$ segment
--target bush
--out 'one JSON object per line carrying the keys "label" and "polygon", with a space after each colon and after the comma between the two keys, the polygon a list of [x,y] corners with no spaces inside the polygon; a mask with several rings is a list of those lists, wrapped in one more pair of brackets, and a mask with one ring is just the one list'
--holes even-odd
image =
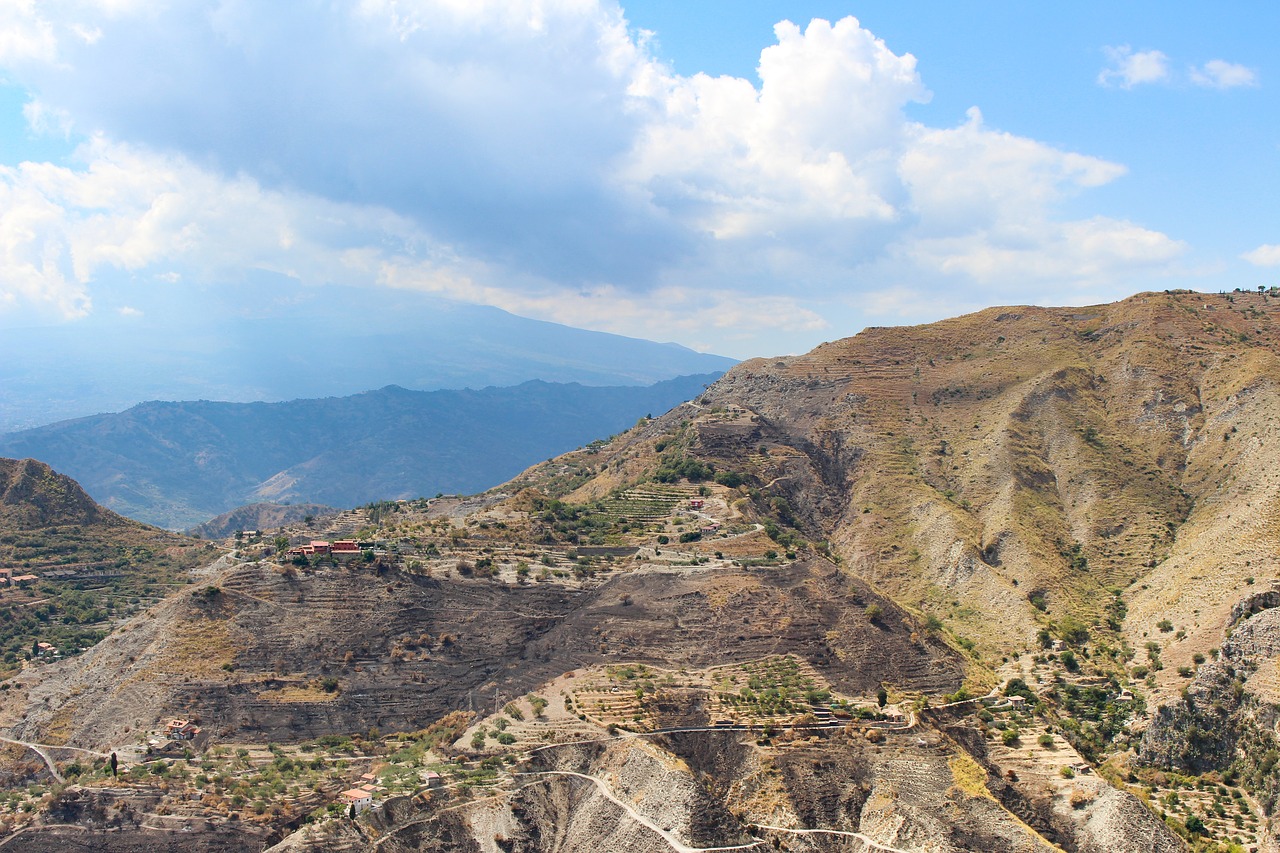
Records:
{"label": "bush", "polygon": [[741,474],[732,471],[718,472],[714,478],[716,482],[729,488],[736,488],[742,485],[744,480]]}
{"label": "bush", "polygon": [[1037,739],[1038,744],[1042,747],[1047,749],[1052,747],[1054,743],[1054,739],[1052,735],[1048,733],[1042,733]]}

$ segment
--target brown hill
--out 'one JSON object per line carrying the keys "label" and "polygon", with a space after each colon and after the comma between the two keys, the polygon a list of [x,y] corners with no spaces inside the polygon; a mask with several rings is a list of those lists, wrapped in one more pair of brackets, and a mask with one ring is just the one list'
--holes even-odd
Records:
{"label": "brown hill", "polygon": [[253,530],[271,532],[288,525],[311,521],[315,518],[337,514],[342,510],[327,505],[307,503],[299,504],[256,503],[240,507],[211,519],[189,530],[190,534],[199,538],[220,539],[234,536],[238,532]]}
{"label": "brown hill", "polygon": [[107,523],[115,524],[123,521],[120,517],[98,506],[73,479],[52,470],[48,465],[32,459],[17,460],[0,458],[0,528],[27,530],[59,525],[77,525]]}
{"label": "brown hill", "polygon": [[[1253,612],[1235,605],[1277,576],[1280,305],[1272,295],[1164,293],[1084,309],[1003,308],[917,328],[873,329],[797,357],[744,362],[693,401],[614,438],[548,461],[485,497],[382,505],[341,522],[367,540],[366,555],[224,560],[79,659],[20,676],[3,699],[11,736],[103,748],[132,739],[171,713],[193,713],[220,740],[291,743],[310,768],[317,735],[426,728],[407,739],[365,739],[360,749],[415,779],[427,757],[452,780],[450,792],[387,802],[377,816],[294,836],[284,849],[319,849],[340,836],[347,849],[588,849],[600,824],[619,828],[606,844],[641,850],[762,843],[792,849],[1181,849],[1174,834],[1266,840],[1270,802],[1220,761],[1195,782],[1143,768],[1134,755],[1145,712],[1189,684],[1199,691],[1148,740],[1172,754],[1203,735],[1220,693],[1241,704],[1221,707],[1245,721],[1234,671],[1274,690],[1274,671],[1251,658],[1275,651],[1246,630],[1205,680],[1190,681],[1230,625]],[[850,723],[831,736],[804,721],[840,711]],[[282,797],[262,813],[293,821],[302,802]],[[313,768],[299,789],[351,781]],[[1009,682],[979,703],[956,691]],[[176,780],[166,809],[194,799]],[[207,809],[222,808],[235,791],[214,789]],[[493,785],[491,796],[465,800],[473,784]],[[338,531],[298,531],[295,544]],[[287,763],[278,746],[261,764]]]}
{"label": "brown hill", "polygon": [[[1280,302],[1274,294],[1206,294],[1144,293],[1118,303],[1084,308],[1000,308],[920,327],[876,328],[797,357],[751,360],[733,369],[698,400],[625,435],[597,455],[571,454],[533,470],[517,482],[555,490],[567,465],[581,472],[565,500],[596,499],[663,466],[671,470],[690,460],[741,476],[753,516],[793,527],[807,540],[829,542],[848,570],[978,643],[989,660],[1037,646],[1037,632],[1079,636],[1079,627],[1137,648],[1152,640],[1167,646],[1165,663],[1190,663],[1192,654],[1219,644],[1231,610],[1253,577],[1275,577],[1280,515],[1280,324]],[[1162,689],[1178,685],[1174,666],[1158,674]],[[1156,627],[1167,618],[1179,632],[1177,639]]]}
{"label": "brown hill", "polygon": [[187,568],[214,555],[193,540],[126,519],[95,503],[74,480],[33,459],[0,459],[0,569],[20,580],[0,582],[0,678],[13,673],[30,661],[34,642],[45,642],[57,648],[44,657],[72,655],[96,642],[124,618],[167,594],[171,584],[182,582]]}

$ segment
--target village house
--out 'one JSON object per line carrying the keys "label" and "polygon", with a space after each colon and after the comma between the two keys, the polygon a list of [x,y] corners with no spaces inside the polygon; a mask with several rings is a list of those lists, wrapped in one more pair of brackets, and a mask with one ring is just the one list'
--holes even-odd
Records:
{"label": "village house", "polygon": [[421,773],[421,779],[427,788],[435,788],[439,787],[443,784],[443,780],[439,773],[432,771],[425,771]]}
{"label": "village house", "polygon": [[345,540],[337,540],[332,543],[330,551],[334,556],[349,556],[358,555],[361,550],[358,543],[354,540],[347,539]]}
{"label": "village house", "polygon": [[705,501],[700,498],[694,498],[689,500],[688,505],[690,509],[701,509],[705,506]]}
{"label": "village house", "polygon": [[346,808],[353,808],[356,815],[372,807],[373,801],[372,793],[362,789],[354,788],[342,792],[339,796],[339,800]]}
{"label": "village house", "polygon": [[167,724],[165,730],[165,734],[172,739],[177,740],[191,740],[199,734],[201,730],[193,721],[184,719],[171,719]]}

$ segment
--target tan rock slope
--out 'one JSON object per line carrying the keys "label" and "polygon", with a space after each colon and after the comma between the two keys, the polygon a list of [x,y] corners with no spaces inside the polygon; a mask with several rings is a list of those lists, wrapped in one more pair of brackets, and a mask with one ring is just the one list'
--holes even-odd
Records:
{"label": "tan rock slope", "polygon": [[[1276,577],[1280,522],[1280,301],[1274,293],[1207,294],[1176,292],[1141,294],[1114,304],[1079,308],[1001,307],[925,326],[872,329],[797,357],[752,360],[733,369],[698,400],[624,436],[595,457],[563,457],[529,472],[517,483],[545,486],[576,464],[593,476],[565,499],[597,498],[676,454],[739,474],[753,490],[750,512],[794,524],[809,541],[828,541],[847,569],[997,655],[1033,647],[1038,630],[1070,618],[1104,632],[1118,592],[1130,611],[1120,634],[1135,649],[1154,639],[1168,646],[1159,684],[1170,687],[1176,667],[1219,643],[1232,606],[1245,594],[1249,580]],[[1167,618],[1181,634],[1160,633],[1156,625]]]}

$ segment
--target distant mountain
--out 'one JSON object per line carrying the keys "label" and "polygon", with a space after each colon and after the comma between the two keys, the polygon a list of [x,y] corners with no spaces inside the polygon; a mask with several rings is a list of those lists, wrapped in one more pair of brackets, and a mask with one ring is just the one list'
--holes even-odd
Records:
{"label": "distant mountain", "polygon": [[221,539],[234,535],[237,531],[256,530],[274,531],[284,526],[335,514],[341,511],[337,508],[321,504],[306,503],[298,504],[284,504],[261,502],[239,507],[192,528],[187,532],[193,536],[208,539]]}
{"label": "distant mountain", "polygon": [[417,292],[334,287],[310,288],[274,281],[257,290],[227,288],[185,291],[182,303],[146,305],[143,312],[109,313],[56,327],[0,330],[0,433],[75,417],[121,410],[145,400],[277,401],[357,393],[391,384],[419,390],[513,385],[534,379],[602,386],[642,385],[682,375],[725,371],[733,360],[684,348],[527,319],[494,308],[461,304]]}
{"label": "distant mountain", "polygon": [[625,429],[647,414],[659,414],[699,393],[720,374],[702,374],[639,387],[594,387],[533,381],[513,387],[476,390],[421,392],[393,386],[353,396],[276,403],[148,402],[118,414],[97,415],[0,436],[0,454],[41,458],[76,477],[100,502],[127,516],[174,529],[186,528],[241,505],[256,502],[317,502],[344,508],[380,499],[409,498],[445,492],[477,492],[505,481],[533,463]]}

